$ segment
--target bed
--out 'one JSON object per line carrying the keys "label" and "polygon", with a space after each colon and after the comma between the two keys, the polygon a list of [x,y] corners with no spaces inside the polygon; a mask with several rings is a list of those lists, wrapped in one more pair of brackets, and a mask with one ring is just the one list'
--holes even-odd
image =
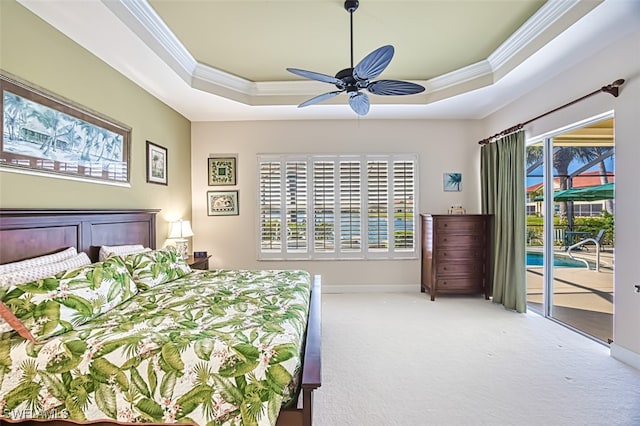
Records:
{"label": "bed", "polygon": [[[156,210],[90,210],[0,209],[0,265],[72,249],[88,256],[92,265],[59,273],[30,287],[16,286],[0,292],[5,303],[19,315],[16,301],[38,303],[41,294],[54,288],[61,307],[56,306],[55,321],[32,320],[31,326],[0,333],[0,421],[19,424],[128,423],[256,424],[277,425],[312,425],[313,392],[321,385],[320,314],[320,279],[300,270],[241,270],[191,271],[172,249],[156,249]],[[151,250],[99,260],[100,248],[139,245]],[[84,281],[95,302],[82,304],[72,291],[61,296],[61,292]],[[50,311],[53,296],[43,297],[41,312]]]}

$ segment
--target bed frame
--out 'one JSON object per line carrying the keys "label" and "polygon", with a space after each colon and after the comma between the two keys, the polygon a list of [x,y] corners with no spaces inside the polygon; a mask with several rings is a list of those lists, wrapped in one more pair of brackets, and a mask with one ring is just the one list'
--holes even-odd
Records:
{"label": "bed frame", "polygon": [[[93,263],[98,261],[99,248],[103,245],[143,244],[145,247],[156,248],[156,215],[159,210],[143,209],[0,209],[0,263],[7,263],[52,253],[71,247],[88,254]],[[282,409],[277,422],[277,426],[312,426],[313,391],[321,386],[321,285],[319,276],[315,276],[313,282],[307,331],[305,338],[300,395],[295,407]],[[70,425],[63,421],[47,421],[46,426]],[[22,421],[21,425],[43,425],[42,421]],[[113,422],[90,422],[95,425],[106,425],[113,426]]]}

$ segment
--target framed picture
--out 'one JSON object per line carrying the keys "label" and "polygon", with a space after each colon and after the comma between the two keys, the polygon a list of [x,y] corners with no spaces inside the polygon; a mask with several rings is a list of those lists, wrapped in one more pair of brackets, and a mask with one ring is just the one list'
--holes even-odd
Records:
{"label": "framed picture", "polygon": [[4,73],[0,73],[0,96],[2,96],[2,131],[0,135],[0,170],[13,172],[35,174],[77,180],[83,180],[125,186],[129,186],[130,176],[130,156],[131,128],[43,89],[34,86]]}
{"label": "framed picture", "polygon": [[443,174],[443,190],[446,192],[460,192],[462,189],[462,173],[456,173],[448,172]]}
{"label": "framed picture", "polygon": [[208,191],[207,196],[208,216],[218,216],[239,215],[238,195],[238,191]]}
{"label": "framed picture", "polygon": [[208,186],[223,185],[229,185],[231,186],[236,185],[236,156],[216,156],[208,158]]}
{"label": "framed picture", "polygon": [[146,141],[146,160],[147,182],[159,184],[168,185],[168,151],[167,149],[149,141]]}

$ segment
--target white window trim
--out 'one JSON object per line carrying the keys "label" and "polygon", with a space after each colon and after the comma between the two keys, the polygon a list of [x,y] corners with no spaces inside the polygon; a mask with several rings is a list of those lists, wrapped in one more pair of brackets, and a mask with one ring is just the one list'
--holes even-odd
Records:
{"label": "white window trim", "polygon": [[[419,175],[419,157],[414,153],[389,154],[257,154],[257,191],[256,246],[257,259],[261,261],[306,260],[410,260],[419,258]],[[389,238],[389,249],[382,251],[376,251],[369,248],[367,244],[362,244],[360,251],[354,252],[340,251],[338,237],[335,242],[336,249],[332,252],[316,251],[315,244],[307,240],[306,251],[298,253],[286,251],[287,243],[287,233],[281,229],[281,248],[279,252],[263,252],[261,248],[262,244],[261,227],[261,164],[265,162],[279,162],[283,164],[294,161],[306,163],[307,187],[306,220],[306,235],[313,237],[314,200],[313,195],[313,163],[319,161],[328,161],[338,165],[340,161],[355,161],[366,166],[360,168],[361,195],[361,211],[366,211],[368,190],[367,171],[366,165],[368,161],[388,161],[390,165],[388,183],[389,202],[387,210],[389,214],[394,215],[393,202],[394,202],[393,191],[394,187],[393,170],[394,161],[413,161],[413,192],[413,248],[405,250],[394,248],[395,241],[393,237]],[[286,194],[286,167],[280,167],[281,194]],[[368,224],[368,215],[362,214],[360,218],[360,228],[363,234],[367,234]],[[394,236],[394,221],[390,220],[388,224],[388,235]],[[340,197],[336,196],[334,202],[334,211],[340,212]],[[335,181],[339,182],[340,167],[335,167],[333,172]],[[286,220],[286,213],[282,213],[284,220]]]}

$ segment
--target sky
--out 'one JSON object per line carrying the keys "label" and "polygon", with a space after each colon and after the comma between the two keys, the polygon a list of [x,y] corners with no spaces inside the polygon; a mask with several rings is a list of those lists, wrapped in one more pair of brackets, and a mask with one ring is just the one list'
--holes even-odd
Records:
{"label": "sky", "polygon": [[[542,181],[542,165],[529,174],[526,179],[526,187],[543,182]],[[605,161],[606,170],[609,172],[614,172],[615,154],[612,156],[607,158]],[[573,160],[570,164],[568,169],[570,173],[582,167],[585,163],[579,160]],[[598,171],[598,165],[594,165],[593,167],[587,171]],[[554,168],[554,174],[556,171]]]}

